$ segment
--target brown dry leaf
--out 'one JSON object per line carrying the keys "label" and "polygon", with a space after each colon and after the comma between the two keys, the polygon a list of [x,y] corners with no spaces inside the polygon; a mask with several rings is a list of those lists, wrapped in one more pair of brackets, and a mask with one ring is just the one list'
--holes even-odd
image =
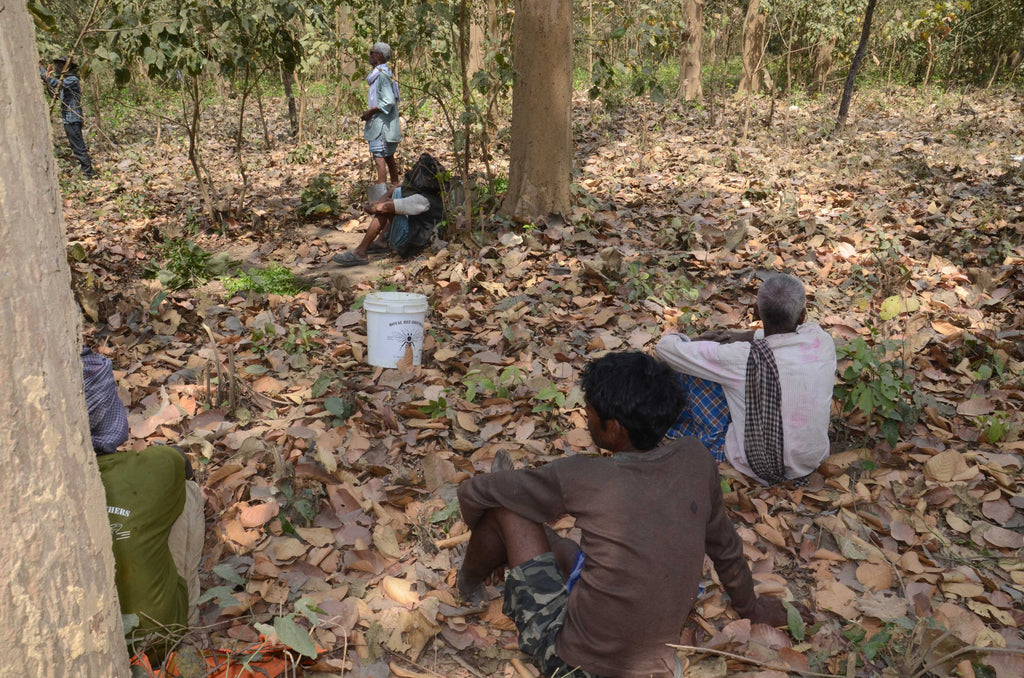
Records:
{"label": "brown dry leaf", "polygon": [[751,623],[749,619],[740,619],[731,622],[716,633],[706,644],[707,647],[718,649],[733,644],[745,644],[749,642],[751,637]]}
{"label": "brown dry leaf", "polygon": [[1012,615],[1009,611],[1000,609],[990,604],[971,599],[965,601],[967,607],[982,617],[987,617],[992,621],[1010,627],[1016,627],[1017,625]]}
{"label": "brown dry leaf", "polygon": [[971,525],[954,513],[948,511],[945,515],[945,521],[952,529],[960,533],[965,534],[971,532]]}
{"label": "brown dry leaf", "polygon": [[778,530],[764,523],[759,523],[753,527],[756,533],[771,543],[782,548],[786,548],[786,540],[784,535]]}
{"label": "brown dry leaf", "polygon": [[587,429],[577,428],[569,432],[566,437],[567,442],[576,447],[587,448],[593,443],[589,432]]}
{"label": "brown dry leaf", "polygon": [[141,419],[136,420],[134,416],[129,415],[130,428],[130,432],[133,437],[143,439],[153,435],[158,428],[162,426],[176,423],[182,420],[185,415],[182,409],[177,405],[172,403],[168,403],[157,412],[151,416]]}
{"label": "brown dry leaf", "polygon": [[299,540],[292,537],[274,537],[269,548],[270,554],[275,563],[279,565],[299,557],[305,554],[308,547]]}
{"label": "brown dry leaf", "polygon": [[996,526],[991,526],[983,532],[983,538],[989,543],[1000,548],[1017,549],[1024,547],[1024,534]]}
{"label": "brown dry leaf", "polygon": [[715,656],[717,657],[707,657],[690,664],[685,671],[686,678],[724,678],[729,675],[729,668],[725,657]]}
{"label": "brown dry leaf", "polygon": [[899,595],[891,591],[877,591],[860,596],[857,600],[856,605],[864,614],[886,622],[905,617],[909,609],[907,600]]}
{"label": "brown dry leaf", "polygon": [[249,531],[244,528],[239,520],[237,518],[222,522],[222,529],[226,538],[230,540],[239,546],[239,552],[244,553],[249,551],[255,547],[257,540],[257,536],[255,531]]}
{"label": "brown dry leaf", "polygon": [[490,422],[484,426],[480,433],[480,436],[483,441],[488,441],[503,431],[503,424],[498,422]]}
{"label": "brown dry leaf", "polygon": [[1017,510],[1004,499],[1001,498],[997,500],[986,501],[981,505],[983,515],[996,523],[1005,523],[1012,519]]}
{"label": "brown dry leaf", "polygon": [[341,433],[336,429],[332,428],[319,435],[316,439],[316,451],[317,459],[328,473],[334,473],[338,467],[337,457],[335,451],[344,446],[344,439]]}
{"label": "brown dry leaf", "polygon": [[476,433],[481,429],[476,425],[472,414],[462,411],[456,412],[456,418],[459,426],[464,430],[470,433]]}
{"label": "brown dry leaf", "polygon": [[514,621],[502,613],[502,606],[503,602],[500,598],[490,602],[486,611],[482,613],[480,619],[492,627],[504,631],[511,631],[516,629]]}
{"label": "brown dry leaf", "polygon": [[445,362],[458,356],[459,352],[449,347],[443,347],[436,350],[433,355],[434,359],[439,362]]}
{"label": "brown dry leaf", "polygon": [[857,567],[856,576],[858,581],[870,590],[884,590],[892,587],[894,580],[892,568],[887,564],[864,562]]}
{"label": "brown dry leaf", "polygon": [[973,398],[960,403],[957,407],[957,413],[966,416],[978,416],[992,413],[997,408],[994,402],[987,398]]}
{"label": "brown dry leaf", "polygon": [[298,527],[295,529],[297,534],[305,541],[316,547],[322,547],[335,544],[335,540],[333,532],[327,528],[319,527],[310,528]]}
{"label": "brown dry leaf", "polygon": [[792,641],[789,634],[766,624],[753,624],[750,628],[750,642],[759,644],[774,650],[792,647]]}
{"label": "brown dry leaf", "polygon": [[779,658],[796,671],[806,673],[810,673],[810,668],[809,661],[803,653],[789,647],[783,647],[778,650]]}
{"label": "brown dry leaf", "polygon": [[399,544],[395,531],[391,526],[378,523],[373,530],[373,541],[374,545],[383,556],[390,558],[397,559],[402,556],[402,550]]}
{"label": "brown dry leaf", "polygon": [[914,528],[900,520],[893,520],[890,526],[890,535],[896,540],[912,546],[917,541],[917,534]]}
{"label": "brown dry leaf", "polygon": [[287,388],[287,383],[277,379],[268,375],[264,375],[253,382],[252,387],[256,392],[266,394],[275,395],[280,393]]}
{"label": "brown dry leaf", "polygon": [[967,463],[960,452],[950,449],[935,456],[928,460],[924,466],[925,477],[939,482],[947,482],[967,471],[968,467]]}
{"label": "brown dry leaf", "polygon": [[420,603],[420,597],[413,588],[412,582],[394,577],[386,576],[381,582],[381,589],[388,598],[410,608]]}
{"label": "brown dry leaf", "polygon": [[239,520],[242,527],[249,528],[255,528],[263,525],[279,514],[279,507],[275,500],[271,500],[261,504],[249,505],[242,509],[239,514]]}
{"label": "brown dry leaf", "polygon": [[984,656],[984,662],[995,670],[996,674],[996,678],[1021,678],[1024,674],[1024,655],[1017,654],[990,653]]}
{"label": "brown dry leaf", "polygon": [[816,598],[816,602],[819,607],[832,611],[845,619],[852,620],[856,618],[858,613],[854,605],[857,596],[853,590],[838,581],[819,582]]}

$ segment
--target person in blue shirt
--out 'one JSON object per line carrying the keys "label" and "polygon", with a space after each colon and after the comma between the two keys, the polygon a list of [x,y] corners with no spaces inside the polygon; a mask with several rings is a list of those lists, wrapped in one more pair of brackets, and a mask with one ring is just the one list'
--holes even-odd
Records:
{"label": "person in blue shirt", "polygon": [[402,139],[398,112],[399,92],[393,74],[387,65],[392,55],[391,47],[387,43],[377,42],[371,48],[369,54],[369,62],[372,68],[366,79],[368,87],[367,109],[359,116],[364,123],[364,138],[368,143],[370,152],[374,162],[377,184],[370,190],[369,203],[375,202],[383,197],[387,189],[386,181],[390,175],[391,185],[399,184],[399,172],[395,156],[398,144]]}
{"label": "person in blue shirt", "polygon": [[40,76],[53,95],[59,97],[61,104],[61,117],[67,138],[73,154],[80,164],[83,173],[89,178],[95,178],[95,171],[82,134],[82,128],[84,121],[81,104],[82,93],[75,62],[68,56],[61,56],[53,59],[53,66],[49,69],[40,64],[39,68]]}

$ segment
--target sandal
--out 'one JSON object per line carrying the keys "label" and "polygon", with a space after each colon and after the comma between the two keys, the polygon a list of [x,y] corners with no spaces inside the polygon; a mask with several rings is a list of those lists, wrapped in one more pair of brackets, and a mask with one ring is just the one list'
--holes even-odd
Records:
{"label": "sandal", "polygon": [[388,245],[375,240],[368,248],[368,254],[377,254],[386,253],[390,252],[390,248]]}
{"label": "sandal", "polygon": [[331,260],[342,267],[351,267],[369,264],[369,258],[360,259],[353,251],[347,251],[334,255]]}

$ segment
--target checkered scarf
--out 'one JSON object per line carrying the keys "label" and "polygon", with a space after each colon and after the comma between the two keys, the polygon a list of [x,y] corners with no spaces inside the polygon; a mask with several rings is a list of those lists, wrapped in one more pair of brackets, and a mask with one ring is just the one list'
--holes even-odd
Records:
{"label": "checkered scarf", "polygon": [[85,392],[92,442],[96,454],[107,454],[115,452],[119,446],[127,440],[129,433],[126,410],[117,393],[117,387],[113,377],[111,361],[104,356],[94,353],[88,348],[83,348],[81,355]]}
{"label": "checkered scarf", "polygon": [[786,480],[783,452],[784,441],[781,408],[781,390],[777,365],[766,338],[751,342],[751,349],[746,365],[745,397],[747,408],[744,435],[744,450],[751,468],[756,475],[772,486]]}

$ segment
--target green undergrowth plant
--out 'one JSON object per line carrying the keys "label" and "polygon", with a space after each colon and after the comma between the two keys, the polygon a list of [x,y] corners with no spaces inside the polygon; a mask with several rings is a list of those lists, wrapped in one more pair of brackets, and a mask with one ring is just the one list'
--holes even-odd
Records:
{"label": "green undergrowth plant", "polygon": [[296,277],[291,270],[280,264],[271,264],[263,268],[253,268],[245,271],[241,271],[235,276],[224,279],[225,288],[232,295],[245,291],[249,291],[261,294],[274,294],[284,296],[293,296],[308,289],[310,285],[306,282]]}
{"label": "green undergrowth plant", "polygon": [[[291,613],[274,615],[270,623],[256,622],[252,624],[253,629],[269,638],[275,635],[283,644],[302,655],[313,659],[318,655],[309,631],[297,624],[295,619],[300,616],[305,617],[313,629],[321,623],[318,615],[327,614],[309,598],[304,596],[294,600]],[[239,600],[235,597],[237,587],[243,590],[247,585],[246,579],[239,575],[230,564],[223,562],[213,567],[213,572],[227,583],[208,589],[198,600],[199,604],[212,600],[222,609],[239,605]],[[241,653],[235,660],[240,668],[244,668],[250,662],[261,658],[258,649],[250,653]]]}
{"label": "green undergrowth plant", "polygon": [[164,287],[177,290],[199,287],[213,278],[227,274],[233,268],[237,266],[239,262],[231,259],[226,253],[214,254],[204,250],[193,242],[183,238],[171,238],[158,246],[163,259],[162,263],[152,261],[144,267],[144,277],[157,279]]}
{"label": "green undergrowth plant", "polygon": [[865,417],[865,431],[869,431],[872,423],[877,423],[880,431],[890,444],[895,444],[902,425],[916,422],[918,413],[911,399],[913,385],[906,377],[903,361],[896,357],[901,346],[900,342],[888,340],[871,345],[861,336],[837,348],[837,358],[850,361],[839,373],[839,379],[834,388],[834,396],[839,402],[844,414],[858,412]]}
{"label": "green undergrowth plant", "polygon": [[339,197],[329,175],[322,173],[313,179],[307,187],[303,189],[300,195],[300,203],[298,211],[301,216],[309,218],[319,218],[331,215],[335,215],[341,213],[341,205]]}
{"label": "green undergrowth plant", "polygon": [[479,394],[489,397],[508,399],[517,386],[525,381],[525,374],[520,368],[513,366],[507,366],[499,373],[495,370],[482,367],[468,370],[462,382],[466,387],[465,401],[473,402]]}

